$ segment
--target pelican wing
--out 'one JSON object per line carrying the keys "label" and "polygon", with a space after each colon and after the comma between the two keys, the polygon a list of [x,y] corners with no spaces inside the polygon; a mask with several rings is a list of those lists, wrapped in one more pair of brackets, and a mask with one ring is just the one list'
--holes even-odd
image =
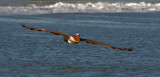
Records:
{"label": "pelican wing", "polygon": [[120,48],[112,46],[111,46],[101,43],[91,40],[80,38],[81,41],[86,41],[86,43],[96,44],[104,46],[110,48],[122,51],[132,51],[132,49],[130,48],[126,49],[128,48]]}
{"label": "pelican wing", "polygon": [[67,37],[71,36],[70,35],[59,32],[46,30],[45,29],[41,29],[30,27],[23,25],[21,25],[21,26],[31,30],[40,31],[47,32],[57,35],[62,35]]}

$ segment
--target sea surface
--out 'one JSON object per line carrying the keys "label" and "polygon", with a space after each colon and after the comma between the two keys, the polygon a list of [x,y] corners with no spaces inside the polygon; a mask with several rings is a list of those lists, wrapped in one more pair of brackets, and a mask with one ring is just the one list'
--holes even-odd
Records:
{"label": "sea surface", "polygon": [[[160,4],[157,2],[142,2],[144,1],[136,2],[102,2],[87,2],[67,3],[62,1],[51,4],[47,4],[43,5],[39,4],[19,5],[8,5],[0,6],[0,77],[159,77],[160,75],[160,22],[160,15],[159,8]],[[72,45],[67,43],[62,40],[62,36],[58,36],[48,33],[44,32],[32,31],[21,27],[22,24],[32,27],[50,30],[61,32],[68,34],[74,35],[78,32],[82,38],[93,40],[109,45],[122,48],[133,48],[133,51],[121,51],[108,48],[104,47],[104,46],[88,44],[84,42],[80,45]],[[116,6],[122,6],[120,7],[114,7]],[[134,10],[129,10],[132,8]],[[121,8],[125,8],[125,10]],[[79,8],[79,10],[76,9]]]}

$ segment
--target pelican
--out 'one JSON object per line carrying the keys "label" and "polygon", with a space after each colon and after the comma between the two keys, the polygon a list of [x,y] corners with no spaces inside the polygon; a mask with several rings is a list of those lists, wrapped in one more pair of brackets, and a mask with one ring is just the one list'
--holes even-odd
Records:
{"label": "pelican", "polygon": [[60,35],[64,36],[62,37],[64,41],[69,43],[70,44],[81,44],[81,41],[85,41],[87,43],[100,45],[110,48],[122,51],[132,51],[132,48],[120,48],[112,46],[107,45],[102,43],[87,39],[80,38],[80,34],[78,33],[74,36],[75,35],[70,35],[55,31],[51,31],[44,29],[40,29],[27,26],[23,25],[20,26],[23,27],[24,27],[28,29],[37,31],[48,32],[56,35]]}

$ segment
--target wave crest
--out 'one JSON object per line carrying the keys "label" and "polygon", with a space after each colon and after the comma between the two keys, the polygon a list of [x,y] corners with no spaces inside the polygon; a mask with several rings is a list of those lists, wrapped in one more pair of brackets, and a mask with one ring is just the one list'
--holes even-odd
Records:
{"label": "wave crest", "polygon": [[147,3],[143,2],[137,3],[128,3],[116,2],[114,3],[104,2],[90,3],[92,2],[84,3],[69,3],[57,2],[57,3],[50,5],[41,6],[33,4],[25,6],[0,6],[0,13],[13,14],[44,14],[61,13],[109,13],[114,12],[112,13],[117,12],[145,12],[156,11],[160,11],[160,3]]}

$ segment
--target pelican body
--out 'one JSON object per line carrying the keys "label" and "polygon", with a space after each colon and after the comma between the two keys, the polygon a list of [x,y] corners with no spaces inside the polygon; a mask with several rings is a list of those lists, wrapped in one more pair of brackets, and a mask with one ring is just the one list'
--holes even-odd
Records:
{"label": "pelican body", "polygon": [[81,44],[80,40],[80,36],[77,32],[76,36],[72,36],[72,35],[68,37],[63,37],[63,39],[64,41],[69,43],[70,44],[78,44],[76,43]]}

